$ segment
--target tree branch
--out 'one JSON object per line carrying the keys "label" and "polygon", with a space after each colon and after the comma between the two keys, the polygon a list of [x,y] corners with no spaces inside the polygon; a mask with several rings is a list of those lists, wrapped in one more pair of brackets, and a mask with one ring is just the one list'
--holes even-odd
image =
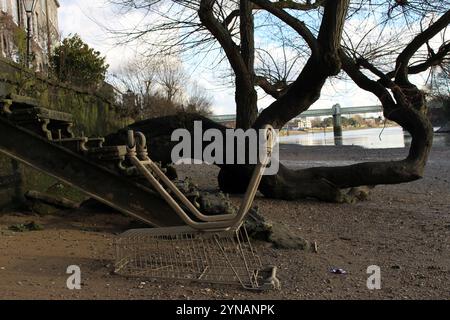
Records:
{"label": "tree branch", "polygon": [[234,10],[224,19],[223,24],[224,26],[228,27],[234,19],[238,18],[240,15],[240,11],[241,10],[237,9],[235,10]]}
{"label": "tree branch", "polygon": [[450,9],[445,14],[440,17],[436,22],[431,25],[425,30],[416,36],[406,47],[398,57],[396,61],[396,73],[395,77],[398,84],[409,84],[408,75],[408,65],[410,60],[413,56],[427,41],[431,39],[450,24]]}
{"label": "tree branch", "polygon": [[384,73],[379,69],[376,67],[366,59],[364,58],[359,58],[361,59],[357,59],[356,64],[365,68],[380,78],[380,82],[382,83],[384,87],[389,88],[395,86],[394,82]]}
{"label": "tree branch", "polygon": [[[324,5],[325,0],[318,0],[311,4],[309,0],[305,3],[299,3],[291,1],[283,1],[271,2],[271,4],[274,8],[283,9],[288,9],[302,11],[307,11],[317,9]],[[239,17],[240,13],[238,9],[231,12],[224,20],[224,25],[227,26],[230,24],[233,19]],[[254,5],[253,10],[265,9],[258,5]]]}
{"label": "tree branch", "polygon": [[316,58],[319,54],[319,50],[317,40],[312,33],[303,22],[294,17],[284,10],[279,6],[272,2],[268,0],[250,0],[259,7],[267,11],[275,16],[295,30],[306,42],[312,51],[312,55]]}
{"label": "tree branch", "polygon": [[362,89],[370,92],[377,96],[382,104],[384,109],[391,109],[395,106],[395,102],[387,89],[380,83],[376,81],[372,80],[362,73],[355,61],[350,57],[341,49],[339,53],[342,64],[342,68],[355,83],[357,85]]}
{"label": "tree branch", "polygon": [[[317,51],[322,53],[316,56],[312,55],[296,80],[284,94],[261,113],[254,126],[259,127],[265,124],[270,124],[279,129],[288,121],[302,112],[308,109],[319,97],[323,86],[327,78],[339,72],[340,62],[339,51],[342,32],[346,14],[349,4],[349,0],[343,0],[339,1],[329,1],[325,2],[324,17],[322,21],[318,39],[320,39],[318,45]],[[262,0],[251,0],[259,3]],[[294,19],[290,14],[290,18]]]}
{"label": "tree branch", "polygon": [[201,0],[198,12],[199,17],[203,25],[207,28],[220,44],[224,51],[229,61],[232,68],[236,75],[240,75],[248,73],[247,67],[245,62],[240,53],[239,47],[236,45],[227,29],[217,20],[213,13],[213,9],[215,1],[213,0]]}
{"label": "tree branch", "polygon": [[290,88],[291,84],[289,85],[285,83],[279,83],[273,84],[268,81],[265,77],[260,76],[256,76],[255,81],[256,79],[256,85],[258,85],[261,89],[265,90],[263,91],[276,99],[280,98],[282,95],[286,93],[289,88]]}
{"label": "tree branch", "polygon": [[[425,62],[411,66],[408,69],[408,74],[417,74],[423,72],[427,70],[431,67],[436,66],[442,63],[442,62],[445,58],[450,52],[450,41],[449,43],[443,44],[439,49],[437,53],[431,54],[431,55]],[[394,71],[390,71],[386,76],[391,79],[396,76],[396,72]]]}
{"label": "tree branch", "polygon": [[299,3],[292,1],[281,1],[273,2],[273,6],[280,9],[290,9],[294,10],[307,11],[319,8],[319,7],[323,6],[326,1],[324,0],[317,0],[313,3],[312,4],[310,0],[305,3]]}

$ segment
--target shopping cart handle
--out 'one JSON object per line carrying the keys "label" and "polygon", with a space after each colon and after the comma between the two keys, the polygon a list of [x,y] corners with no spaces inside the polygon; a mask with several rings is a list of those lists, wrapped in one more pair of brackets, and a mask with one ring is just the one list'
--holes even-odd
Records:
{"label": "shopping cart handle", "polygon": [[[265,131],[263,136],[267,139],[263,142],[266,150],[259,162],[255,167],[245,194],[237,214],[226,214],[210,216],[202,214],[186,197],[162,171],[148,156],[145,134],[138,132],[128,131],[128,157],[130,161],[136,168],[150,183],[154,188],[180,217],[186,224],[195,229],[215,231],[220,230],[238,229],[241,226],[246,215],[250,209],[258,189],[262,176],[267,164],[270,160],[274,141],[274,130],[271,125],[266,125],[261,129]],[[166,189],[165,187],[169,189],[175,196],[200,222],[194,221],[190,217]]]}

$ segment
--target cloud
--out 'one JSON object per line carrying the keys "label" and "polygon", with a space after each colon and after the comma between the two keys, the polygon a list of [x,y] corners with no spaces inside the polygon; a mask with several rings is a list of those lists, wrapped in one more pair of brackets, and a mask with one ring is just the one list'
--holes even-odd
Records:
{"label": "cloud", "polygon": [[118,46],[116,39],[109,34],[106,30],[111,24],[117,26],[132,25],[135,20],[140,18],[140,14],[130,14],[119,17],[106,0],[63,0],[59,12],[59,23],[63,38],[76,33],[80,35],[83,40],[91,46],[105,55],[112,71],[117,70],[120,66],[125,64],[138,53],[138,48],[136,44],[131,44]]}

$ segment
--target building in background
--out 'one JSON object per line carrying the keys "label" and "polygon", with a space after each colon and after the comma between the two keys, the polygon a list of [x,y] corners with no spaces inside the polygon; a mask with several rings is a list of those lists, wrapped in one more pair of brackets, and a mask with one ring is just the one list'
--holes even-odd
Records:
{"label": "building in background", "polygon": [[[33,64],[36,71],[44,71],[48,70],[49,64],[49,56],[53,49],[59,42],[58,13],[58,9],[60,5],[58,0],[36,0],[35,9],[31,21]],[[11,59],[16,62],[21,62],[21,58],[26,52],[27,19],[22,0],[0,0],[0,56]]]}
{"label": "building in background", "polygon": [[297,128],[301,130],[307,129],[311,129],[312,127],[312,123],[310,119],[310,118],[305,117],[301,117],[296,119],[297,124]]}

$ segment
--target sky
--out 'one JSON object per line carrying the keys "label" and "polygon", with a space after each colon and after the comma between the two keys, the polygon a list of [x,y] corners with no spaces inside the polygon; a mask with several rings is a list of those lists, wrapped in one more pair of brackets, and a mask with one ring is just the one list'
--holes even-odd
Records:
{"label": "sky", "polygon": [[[111,21],[111,17],[117,18],[116,12],[106,5],[104,0],[60,0],[61,6],[59,10],[59,27],[63,37],[76,33],[80,35],[84,41],[106,56],[109,65],[112,72],[119,69],[138,54],[140,49],[134,45],[118,46],[116,40],[101,27],[108,26],[112,23],[115,26],[121,25],[126,26],[133,25],[133,21],[137,21],[141,18],[138,16],[128,16],[117,21]],[[206,89],[213,99],[213,112],[218,115],[223,114],[235,114],[234,96],[233,89],[229,88],[221,83],[217,83],[213,79],[217,76],[212,70],[204,70],[191,66],[187,66],[189,75],[202,87]],[[266,105],[271,102],[264,101],[262,105]]]}
{"label": "sky", "polygon": [[[142,50],[141,46],[131,44],[125,45],[117,45],[117,41],[101,26],[126,27],[134,26],[143,17],[139,14],[117,15],[117,11],[113,11],[112,7],[105,4],[105,0],[60,0],[59,19],[59,25],[62,37],[77,33],[91,46],[105,55],[111,72],[118,70]],[[185,66],[188,75],[200,85],[208,91],[213,100],[213,113],[218,114],[235,114],[234,90],[221,81],[217,81],[218,73],[208,66],[201,67],[187,62]],[[372,94],[360,89],[348,81],[335,81],[328,83],[323,87],[321,98],[311,108],[330,108],[338,102],[342,107],[352,107],[374,105],[378,105],[379,101]],[[259,107],[267,107],[273,100],[261,92],[260,96]],[[418,82],[423,84],[424,80],[423,75],[415,78]]]}

